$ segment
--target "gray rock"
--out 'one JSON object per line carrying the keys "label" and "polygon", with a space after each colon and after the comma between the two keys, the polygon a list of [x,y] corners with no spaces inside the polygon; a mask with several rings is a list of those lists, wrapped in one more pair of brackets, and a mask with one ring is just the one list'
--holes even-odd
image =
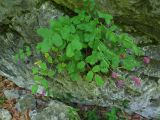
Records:
{"label": "gray rock", "polygon": [[145,52],[146,57],[147,56],[151,56],[150,57],[155,60],[160,61],[160,45],[149,45],[151,46],[146,46],[142,48]]}
{"label": "gray rock", "polygon": [[160,79],[160,61],[155,61],[153,60],[148,66],[143,69],[143,73],[147,76],[150,77],[154,77],[158,79]]}
{"label": "gray rock", "polygon": [[4,109],[0,109],[0,120],[11,120],[12,118],[12,117],[8,110]]}
{"label": "gray rock", "polygon": [[27,95],[22,96],[17,102],[15,106],[15,108],[19,111],[23,113],[24,112],[28,109],[35,109],[36,107],[36,100],[33,95],[31,95],[27,94]]}
{"label": "gray rock", "polygon": [[[71,120],[69,116],[69,109],[70,109],[72,108],[60,102],[55,101],[51,101],[48,105],[48,107],[47,107],[41,111],[35,114],[33,114],[31,110],[30,114],[31,120]],[[75,119],[73,120],[80,120],[80,118],[76,112],[74,112]]]}
{"label": "gray rock", "polygon": [[18,92],[18,90],[4,90],[4,94],[5,96],[8,100],[13,99],[18,99],[20,96]]}

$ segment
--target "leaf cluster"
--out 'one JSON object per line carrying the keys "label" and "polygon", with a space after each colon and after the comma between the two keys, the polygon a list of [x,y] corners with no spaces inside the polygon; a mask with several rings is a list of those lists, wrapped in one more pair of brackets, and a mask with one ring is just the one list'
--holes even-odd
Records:
{"label": "leaf cluster", "polygon": [[[43,39],[43,41],[37,45],[37,50],[38,50],[45,54],[51,51],[56,53],[57,55],[55,59],[57,60],[57,64],[56,69],[57,67],[59,73],[64,72],[62,71],[67,70],[67,72],[70,76],[72,80],[77,80],[85,77],[87,80],[91,81],[94,79],[99,86],[103,85],[104,81],[101,76],[102,73],[107,73],[111,67],[111,69],[117,69],[120,65],[120,63],[122,62],[122,68],[129,70],[133,69],[138,63],[135,59],[134,55],[142,54],[138,47],[134,44],[133,40],[128,34],[124,33],[118,33],[118,27],[112,24],[112,19],[113,19],[111,15],[105,14],[97,11],[97,18],[93,18],[82,10],[78,15],[71,18],[67,16],[62,16],[57,19],[59,20],[50,20],[50,28],[41,28],[36,31]],[[133,55],[129,55],[121,61],[120,57],[121,54],[126,54],[127,48],[133,51]],[[99,18],[105,19],[105,23],[102,24]],[[52,63],[51,56],[49,61]],[[86,75],[83,73],[87,73]]]}
{"label": "leaf cluster", "polygon": [[[77,81],[75,80],[85,79],[89,81],[94,80],[98,86],[102,86],[104,84],[103,75],[108,73],[110,69],[118,69],[119,67],[123,69],[131,70],[140,64],[135,60],[135,56],[142,54],[141,50],[134,43],[132,37],[125,33],[121,33],[119,28],[113,23],[113,18],[111,15],[103,13],[99,11],[96,11],[96,17],[92,18],[90,14],[88,14],[83,10],[79,11],[77,16],[72,17],[66,16],[61,16],[57,19],[50,19],[50,28],[38,28],[37,33],[44,39],[36,45],[36,51],[44,56],[45,61],[40,61],[36,62],[37,67],[33,67],[32,71],[34,75],[34,81],[41,81],[41,84],[46,88],[48,88],[48,84],[46,78],[46,77],[53,78],[56,72],[60,74],[67,72],[72,80]],[[20,58],[24,57],[23,51],[20,51]],[[120,55],[125,54],[126,58],[121,59]],[[133,53],[131,54],[127,53],[128,49]],[[36,91],[38,87],[34,86],[34,91]],[[30,55],[29,51],[27,54]]]}

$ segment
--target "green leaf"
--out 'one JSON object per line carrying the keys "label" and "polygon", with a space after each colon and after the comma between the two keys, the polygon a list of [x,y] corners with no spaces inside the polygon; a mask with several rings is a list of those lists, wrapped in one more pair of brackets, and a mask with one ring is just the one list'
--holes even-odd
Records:
{"label": "green leaf", "polygon": [[141,66],[140,65],[140,63],[136,61],[134,57],[127,57],[127,58],[123,60],[123,68],[128,69],[126,70],[131,70],[135,67]]}
{"label": "green leaf", "polygon": [[99,116],[98,118],[96,109],[92,109],[94,110],[89,110],[87,113],[87,120],[99,120]]}
{"label": "green leaf", "polygon": [[66,66],[66,64],[62,63],[61,63],[57,65],[58,72],[60,73],[64,71]]}
{"label": "green leaf", "polygon": [[100,71],[100,67],[101,66],[97,65],[93,67],[92,70],[94,72],[99,72]]}
{"label": "green leaf", "polygon": [[22,60],[24,60],[25,56],[23,49],[20,49],[18,55],[19,53],[19,58]]}
{"label": "green leaf", "polygon": [[118,56],[114,56],[113,58],[112,56],[112,67],[113,69],[118,68],[120,61],[119,57]]}
{"label": "green leaf", "polygon": [[89,7],[90,11],[91,11],[95,10],[96,4],[94,0],[90,0],[90,6]]}
{"label": "green leaf", "polygon": [[111,20],[114,18],[110,15],[105,13],[103,13],[99,11],[98,10],[98,14],[99,18],[104,18],[106,23],[107,24],[111,24]]}
{"label": "green leaf", "polygon": [[41,80],[42,87],[43,86],[46,90],[48,87],[48,81],[45,79]]}
{"label": "green leaf", "polygon": [[84,36],[84,41],[86,42],[93,41],[95,37],[95,35],[87,33],[85,33]]}
{"label": "green leaf", "polygon": [[140,48],[135,45],[133,45],[132,48],[136,56],[137,55],[144,55],[144,53]]}
{"label": "green leaf", "polygon": [[15,61],[17,62],[19,59],[19,54],[16,54],[14,57]]}
{"label": "green leaf", "polygon": [[92,71],[89,71],[87,74],[86,78],[88,81],[92,81],[94,74]]}
{"label": "green leaf", "polygon": [[62,30],[60,32],[63,39],[68,39],[70,37],[71,33],[75,33],[76,31],[75,26],[71,24],[72,25],[67,25],[63,26]]}
{"label": "green leaf", "polygon": [[109,28],[110,32],[111,30],[112,32],[117,30],[119,28],[115,25],[113,25]]}
{"label": "green leaf", "polygon": [[72,39],[71,45],[73,50],[81,50],[82,48],[82,42],[81,44],[80,39],[78,35],[75,35],[73,41]]}
{"label": "green leaf", "polygon": [[60,32],[63,39],[68,39],[70,35],[70,26],[66,25],[65,25]]}
{"label": "green leaf", "polygon": [[77,64],[77,68],[80,70],[83,70],[85,67],[85,63],[86,62],[82,61]]}
{"label": "green leaf", "polygon": [[117,114],[118,110],[117,108],[113,107],[110,112],[107,112],[106,117],[108,120],[118,120]]}
{"label": "green leaf", "polygon": [[35,74],[39,73],[38,72],[38,68],[34,67],[32,69],[32,73]]}
{"label": "green leaf", "polygon": [[106,33],[106,39],[111,41],[115,43],[118,39],[118,38],[115,33],[112,32],[108,30]]}
{"label": "green leaf", "polygon": [[82,23],[78,25],[77,26],[78,29],[86,32],[94,32],[92,31],[96,29],[96,27],[97,21],[91,21],[88,23]]}
{"label": "green leaf", "polygon": [[51,45],[48,45],[50,44],[46,41],[42,41],[44,42],[39,43],[36,47],[37,50],[41,50],[42,53],[44,53],[48,52],[51,47]]}
{"label": "green leaf", "polygon": [[23,54],[24,53],[23,49],[20,49],[19,51],[19,55]]}
{"label": "green leaf", "polygon": [[103,86],[104,85],[104,81],[101,76],[97,75],[95,75],[95,80],[98,86]]}
{"label": "green leaf", "polygon": [[98,46],[99,46],[100,42],[99,40],[92,40],[94,41],[89,41],[88,46],[89,44],[89,47],[95,50],[97,50]]}
{"label": "green leaf", "polygon": [[92,65],[93,65],[97,62],[98,62],[99,59],[100,61],[100,53],[96,51],[93,51],[92,54],[93,55],[91,55],[86,58],[86,62]]}
{"label": "green leaf", "polygon": [[77,61],[81,60],[83,57],[82,53],[80,52],[82,51],[75,51],[74,60]]}
{"label": "green leaf", "polygon": [[30,51],[30,47],[28,46],[26,46],[26,51]]}
{"label": "green leaf", "polygon": [[51,19],[50,22],[50,27],[52,31],[58,30],[57,29],[57,28],[60,29],[61,27],[61,23],[58,21],[54,19]]}
{"label": "green leaf", "polygon": [[20,55],[20,59],[23,60],[24,60],[25,56],[25,54],[23,53],[21,54]]}
{"label": "green leaf", "polygon": [[45,70],[41,69],[39,73],[41,74],[39,75],[46,76],[48,75],[48,70],[47,69]]}
{"label": "green leaf", "polygon": [[36,85],[33,85],[31,89],[33,95],[34,94],[36,93],[38,89],[38,85],[34,84]]}
{"label": "green leaf", "polygon": [[71,33],[75,33],[76,31],[75,26],[74,25],[70,25],[70,31]]}
{"label": "green leaf", "polygon": [[41,28],[37,29],[37,31],[38,35],[42,36],[43,39],[47,39],[48,41],[49,37],[50,39],[52,35],[52,31],[47,28]]}
{"label": "green leaf", "polygon": [[32,55],[31,54],[31,51],[27,51],[26,54],[28,56]]}
{"label": "green leaf", "polygon": [[81,80],[81,77],[79,73],[73,73],[71,74],[70,75],[72,80],[74,81]]}
{"label": "green leaf", "polygon": [[119,43],[120,41],[122,45],[123,44],[124,47],[127,48],[132,48],[133,44],[134,46],[133,40],[128,34],[124,33],[123,33],[119,35]]}
{"label": "green leaf", "polygon": [[39,81],[43,79],[44,78],[38,75],[34,75],[34,79],[35,81]]}
{"label": "green leaf", "polygon": [[70,20],[69,16],[65,15],[67,16],[59,16],[57,21],[56,19],[56,21],[62,25],[66,25],[70,24]]}
{"label": "green leaf", "polygon": [[71,18],[72,23],[76,25],[81,23],[80,18],[79,20],[79,16],[76,16]]}
{"label": "green leaf", "polygon": [[44,63],[40,63],[40,65],[41,69],[46,70],[47,70],[47,66],[46,63],[42,62]]}
{"label": "green leaf", "polygon": [[74,51],[71,44],[68,44],[67,48],[66,49],[66,55],[67,57],[71,57],[74,56]]}
{"label": "green leaf", "polygon": [[52,43],[57,47],[61,47],[59,46],[63,45],[63,42],[61,37],[58,33],[54,32],[52,38],[50,42],[51,42],[52,45]]}
{"label": "green leaf", "polygon": [[104,52],[108,49],[105,44],[101,42],[98,47],[98,48],[101,52],[105,51]]}
{"label": "green leaf", "polygon": [[102,60],[100,64],[100,68],[101,72],[106,73],[108,72],[109,64],[109,63],[104,60]]}
{"label": "green leaf", "polygon": [[31,55],[30,47],[26,46],[26,55],[29,56]]}
{"label": "green leaf", "polygon": [[75,72],[76,64],[74,61],[71,61],[67,66],[67,70],[69,74]]}
{"label": "green leaf", "polygon": [[106,67],[102,68],[101,69],[102,74],[103,73],[107,73],[108,72],[108,68]]}
{"label": "green leaf", "polygon": [[58,48],[54,47],[52,47],[52,51],[54,52],[58,52]]}
{"label": "green leaf", "polygon": [[49,70],[47,74],[50,78],[54,78],[52,77],[56,74],[55,73],[53,70]]}
{"label": "green leaf", "polygon": [[53,60],[51,56],[49,56],[48,58],[47,56],[47,60],[49,63],[53,63]]}
{"label": "green leaf", "polygon": [[92,65],[94,65],[96,62],[93,56],[91,55],[86,58],[86,62]]}

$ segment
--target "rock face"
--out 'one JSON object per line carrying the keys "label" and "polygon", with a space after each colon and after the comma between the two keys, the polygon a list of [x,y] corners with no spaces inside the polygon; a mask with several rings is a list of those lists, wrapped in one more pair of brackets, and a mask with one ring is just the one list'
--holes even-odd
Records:
{"label": "rock face", "polygon": [[20,96],[18,92],[18,90],[4,90],[4,94],[7,99],[9,100],[14,99],[18,99]]}
{"label": "rock face", "polygon": [[34,109],[36,106],[36,101],[34,97],[35,96],[33,96],[29,94],[27,95],[25,95],[21,97],[18,101],[15,106],[17,110],[23,113],[28,109]]}
{"label": "rock face", "polygon": [[72,116],[74,113],[74,118],[71,118],[69,112],[72,108],[71,108],[60,102],[56,101],[51,101],[45,109],[42,109],[44,110],[35,114],[32,114],[30,111],[30,114],[31,120],[72,120],[70,119],[76,120],[80,120],[80,119],[77,113],[75,112],[72,113]]}
{"label": "rock face", "polygon": [[[152,0],[136,0],[132,1],[124,0],[111,0],[113,1],[106,0],[102,0],[99,2],[97,2],[97,6],[103,10],[111,13],[115,16],[115,20],[122,25],[129,27],[129,30],[132,26],[136,31],[144,36],[136,36],[137,40],[144,41],[145,45],[141,45],[147,55],[151,57],[151,64],[144,66],[138,71],[133,74],[141,75],[142,79],[142,87],[135,87],[132,83],[124,89],[120,89],[116,87],[113,83],[114,81],[110,78],[104,78],[106,81],[106,85],[102,88],[97,88],[94,83],[89,83],[86,81],[81,81],[73,82],[66,76],[60,79],[55,77],[54,80],[50,82],[50,87],[51,97],[62,99],[67,99],[68,101],[77,102],[85,104],[95,104],[101,106],[121,106],[125,100],[129,101],[129,106],[125,111],[131,112],[135,112],[139,113],[144,116],[150,118],[157,118],[160,111],[160,105],[158,101],[160,101],[160,66],[159,68],[160,62],[159,43],[155,42],[159,41],[158,37],[160,38],[158,31],[160,34],[158,19],[159,21],[158,11],[159,7],[157,7],[159,0],[154,0],[154,4]],[[54,5],[50,1],[44,2],[37,0],[4,0],[0,2],[0,22],[0,75],[3,75],[7,77],[19,86],[24,88],[31,89],[31,85],[34,85],[33,77],[31,73],[31,67],[34,65],[31,58],[29,64],[17,63],[14,62],[13,57],[19,48],[21,48],[24,43],[29,44],[33,47],[40,39],[36,33],[36,28],[44,26],[48,26],[49,20],[58,16],[63,15],[61,11],[56,9]],[[77,0],[54,0],[58,3],[62,3],[70,7],[76,6],[80,2],[74,2]],[[142,37],[147,35],[146,40]],[[151,43],[148,37],[152,38]],[[155,41],[152,43],[152,39]],[[148,10],[150,7],[150,11]]]}
{"label": "rock face", "polygon": [[11,118],[12,118],[10,113],[8,113],[10,112],[4,109],[0,109],[0,120],[11,120]]}

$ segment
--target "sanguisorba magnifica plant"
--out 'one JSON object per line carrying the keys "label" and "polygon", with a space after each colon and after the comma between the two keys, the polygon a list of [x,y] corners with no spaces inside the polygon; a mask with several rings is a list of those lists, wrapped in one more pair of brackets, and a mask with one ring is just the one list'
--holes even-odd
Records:
{"label": "sanguisorba magnifica plant", "polygon": [[[42,41],[38,43],[36,47],[36,51],[42,55],[44,59],[36,61],[35,66],[33,66],[32,71],[34,75],[34,79],[37,84],[33,85],[32,92],[34,93],[38,90],[38,85],[42,85],[46,89],[48,89],[48,85],[47,78],[55,79],[54,78],[55,73],[62,74],[68,74],[73,81],[79,80],[81,79],[90,81],[95,80],[98,86],[101,86],[105,83],[102,76],[108,73],[110,69],[116,69],[120,68],[130,70],[139,65],[139,63],[135,60],[135,56],[143,54],[142,52],[134,43],[132,38],[128,34],[120,32],[119,28],[113,24],[113,18],[111,15],[103,13],[97,10],[94,18],[84,10],[82,10],[77,13],[77,15],[73,17],[65,16],[61,16],[56,19],[51,19],[49,28],[38,28],[37,33],[42,37]],[[33,54],[28,46],[24,51],[21,49],[15,58],[24,60],[25,56],[29,56]],[[126,53],[131,50],[131,54]]]}

